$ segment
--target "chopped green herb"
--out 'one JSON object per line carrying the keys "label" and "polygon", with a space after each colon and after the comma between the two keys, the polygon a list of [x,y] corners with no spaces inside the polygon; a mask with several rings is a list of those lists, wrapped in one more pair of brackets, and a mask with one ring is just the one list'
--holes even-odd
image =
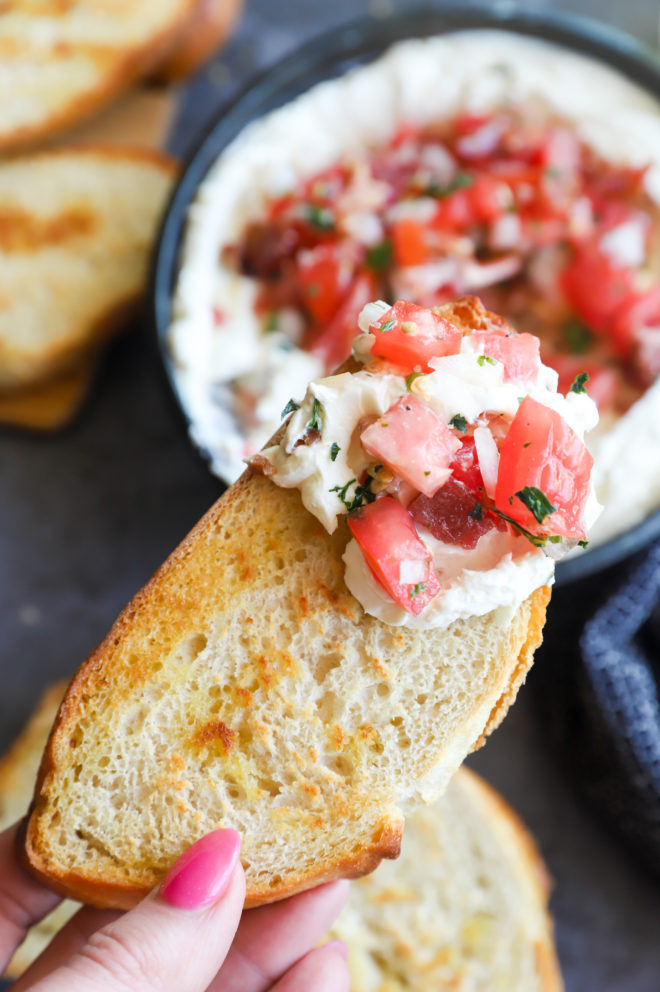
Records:
{"label": "chopped green herb", "polygon": [[425,470],[424,473],[425,476],[430,476],[431,473],[430,470]]}
{"label": "chopped green herb", "polygon": [[443,186],[435,182],[430,183],[424,191],[426,195],[441,199],[450,195],[458,190],[466,188],[472,185],[474,181],[474,177],[469,173],[465,172],[457,172],[451,181],[447,184]]}
{"label": "chopped green herb", "polygon": [[281,418],[283,419],[293,412],[300,408],[300,404],[294,400],[290,399],[283,410],[281,414]]}
{"label": "chopped green herb", "polygon": [[412,384],[416,379],[425,374],[420,372],[411,372],[406,378],[405,382],[407,390],[410,391]]}
{"label": "chopped green herb", "polygon": [[589,374],[585,371],[584,373],[578,374],[570,387],[569,392],[578,394],[587,392],[585,384],[589,379]]}
{"label": "chopped green herb", "polygon": [[333,463],[335,461],[340,450],[340,446],[335,442],[333,442],[330,449],[330,458]]}
{"label": "chopped green herb", "polygon": [[395,319],[391,318],[379,327],[380,332],[386,332],[392,330],[395,325]]}
{"label": "chopped green herb", "polygon": [[547,538],[549,542],[554,544],[561,543],[562,539],[562,537],[558,535],[552,535]]}
{"label": "chopped green herb", "polygon": [[494,507],[492,507],[492,511],[498,516],[510,524],[517,531],[536,547],[542,547],[545,545],[547,538],[535,535],[527,530],[511,517]]}
{"label": "chopped green herb", "polygon": [[497,364],[497,360],[490,356],[484,355],[480,355],[477,360],[480,367],[482,367],[487,363],[494,366]]}
{"label": "chopped green herb", "polygon": [[335,218],[331,210],[326,207],[322,207],[315,204],[307,204],[305,210],[306,218],[311,225],[322,230],[332,230],[335,226]]}
{"label": "chopped green herb", "polygon": [[312,414],[306,425],[308,429],[321,432],[323,427],[323,409],[322,405],[318,399],[314,397],[312,408]]}
{"label": "chopped green herb", "polygon": [[588,540],[581,540],[579,541],[578,542],[578,546],[584,549],[588,548],[589,542]]}
{"label": "chopped green herb", "polygon": [[545,517],[555,512],[557,508],[551,504],[547,497],[538,487],[526,486],[514,494],[530,511],[538,523],[542,523]]}
{"label": "chopped green herb", "polygon": [[472,517],[474,519],[479,521],[483,520],[483,508],[480,502],[477,502],[473,508],[468,512],[468,516]]}
{"label": "chopped green herb", "polygon": [[449,426],[456,428],[460,433],[465,434],[467,430],[467,422],[465,417],[460,414],[455,414],[449,422]]}
{"label": "chopped green herb", "polygon": [[593,334],[586,325],[576,318],[572,318],[563,322],[562,329],[562,333],[565,341],[573,354],[580,355],[586,353],[593,341]]}
{"label": "chopped green herb", "polygon": [[[371,492],[369,485],[362,485],[358,484],[356,478],[352,478],[343,486],[336,486],[331,488],[328,492],[336,492],[340,500],[349,512],[354,511],[366,503],[371,503],[376,499],[375,494]],[[355,488],[352,500],[348,496],[348,488],[355,483]]]}
{"label": "chopped green herb", "polygon": [[426,590],[426,583],[422,582],[414,585],[409,589],[409,597],[411,600],[416,598],[420,593]]}
{"label": "chopped green herb", "polygon": [[526,448],[530,446],[532,442],[527,442],[523,444],[523,448]]}
{"label": "chopped green herb", "polygon": [[279,326],[279,312],[274,310],[269,312],[266,319],[265,324],[265,329],[266,333],[272,333],[278,330]]}
{"label": "chopped green herb", "polygon": [[392,264],[393,256],[393,250],[392,243],[388,238],[369,248],[366,254],[366,263],[369,268],[378,271],[382,271],[388,268]]}

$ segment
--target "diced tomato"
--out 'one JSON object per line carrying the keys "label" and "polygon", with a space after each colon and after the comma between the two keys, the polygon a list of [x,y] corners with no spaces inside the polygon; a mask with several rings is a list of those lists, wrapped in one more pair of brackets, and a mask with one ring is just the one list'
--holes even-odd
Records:
{"label": "diced tomato", "polygon": [[482,498],[484,493],[484,485],[476,454],[474,438],[468,435],[463,440],[451,463],[452,477],[466,485],[476,498]]}
{"label": "diced tomato", "polygon": [[637,196],[643,191],[645,177],[649,166],[641,167],[623,167],[590,177],[589,190],[593,195],[599,198],[629,198]]}
{"label": "diced tomato", "polygon": [[412,303],[399,300],[384,314],[378,324],[371,324],[370,331],[376,336],[371,351],[372,356],[383,358],[405,369],[412,370],[418,366],[423,371],[430,372],[429,359],[437,357],[459,353],[462,336],[461,330],[443,317]]}
{"label": "diced tomato", "polygon": [[426,527],[439,540],[468,549],[474,548],[481,536],[493,528],[494,524],[493,519],[483,507],[481,501],[471,488],[457,478],[451,478],[432,497],[421,494],[409,505],[409,511],[417,522]]}
{"label": "diced tomato", "polygon": [[457,437],[431,409],[418,398],[408,394],[396,401],[384,414],[361,433],[360,440],[366,451],[379,461],[383,462],[416,489],[428,496],[432,496],[450,477],[449,463],[461,444]]}
{"label": "diced tomato", "polygon": [[588,393],[598,406],[601,411],[614,404],[621,386],[620,375],[615,369],[602,366],[591,360],[585,360],[583,356],[553,353],[545,356],[545,362],[559,374],[558,391],[565,394],[569,391],[577,376],[586,371],[589,377],[585,387]]}
{"label": "diced tomato", "polygon": [[337,310],[350,285],[353,272],[353,264],[347,253],[337,242],[327,242],[307,250],[300,251],[297,256],[298,276],[302,289],[302,297],[305,307],[317,324],[328,323]]}
{"label": "diced tomato", "polygon": [[[520,405],[501,447],[495,501],[495,506],[533,534],[542,536],[555,535],[573,539],[585,539],[584,512],[589,492],[589,482],[593,459],[584,444],[558,413],[527,396]],[[533,487],[541,491],[555,510],[539,521],[516,494],[527,487]]]}
{"label": "diced tomato", "polygon": [[560,277],[560,283],[564,293],[580,318],[596,331],[600,333],[607,333],[615,314],[620,306],[634,292],[634,273],[632,269],[614,266],[610,259],[592,243],[588,243],[578,249]]}
{"label": "diced tomato", "polygon": [[478,352],[493,358],[503,364],[503,380],[525,382],[535,380],[541,368],[539,339],[529,333],[509,334],[502,330],[473,332],[472,340]]}
{"label": "diced tomato", "polygon": [[430,223],[435,227],[462,231],[471,227],[478,221],[468,189],[458,189],[438,201],[435,214]]}
{"label": "diced tomato", "polygon": [[622,300],[614,316],[611,328],[611,336],[617,351],[621,354],[628,354],[635,343],[637,332],[645,327],[656,327],[660,325],[660,286],[655,286],[644,293],[634,293]]}
{"label": "diced tomato", "polygon": [[509,187],[501,180],[486,172],[482,172],[476,176],[473,183],[466,191],[474,212],[476,219],[483,222],[489,222],[498,218],[504,212],[512,198]]}
{"label": "diced tomato", "polygon": [[458,116],[454,122],[454,129],[457,135],[461,136],[471,134],[477,131],[492,120],[491,115],[471,113],[466,112]]}
{"label": "diced tomato", "polygon": [[403,267],[423,264],[429,258],[429,249],[426,241],[424,225],[415,219],[403,218],[393,223],[391,230],[391,235],[395,260],[397,265]]}
{"label": "diced tomato", "polygon": [[329,372],[341,364],[350,355],[353,338],[359,333],[357,321],[362,308],[375,297],[375,280],[372,274],[363,272],[357,276],[331,320],[325,325],[312,332],[305,346],[309,352],[320,357]]}
{"label": "diced tomato", "polygon": [[[357,510],[348,516],[348,525],[360,547],[368,565],[377,580],[391,597],[407,612],[417,616],[441,588],[432,566],[430,553],[417,534],[412,517],[404,507],[391,497],[385,496]],[[419,572],[413,576],[416,581],[406,581],[406,571]]]}

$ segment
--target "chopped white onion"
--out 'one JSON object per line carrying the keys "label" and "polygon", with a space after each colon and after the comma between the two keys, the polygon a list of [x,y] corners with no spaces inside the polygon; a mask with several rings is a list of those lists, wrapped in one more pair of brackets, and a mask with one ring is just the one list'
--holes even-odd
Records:
{"label": "chopped white onion", "polygon": [[506,280],[517,274],[522,267],[522,260],[518,255],[509,254],[491,261],[482,263],[475,260],[468,260],[463,264],[461,274],[464,281],[464,290],[476,290]]}
{"label": "chopped white onion", "polygon": [[491,431],[487,428],[479,427],[474,430],[474,442],[480,469],[486,492],[489,498],[494,498],[499,464],[499,452]]}
{"label": "chopped white onion", "polygon": [[417,584],[425,581],[428,577],[428,560],[418,559],[408,560],[400,562],[400,569],[399,580],[402,585]]}
{"label": "chopped white onion", "polygon": [[504,250],[518,247],[521,241],[522,227],[519,215],[515,213],[504,213],[493,222],[490,233],[490,244],[493,249],[500,250]]}
{"label": "chopped white onion", "polygon": [[390,308],[389,304],[381,300],[369,303],[364,306],[358,318],[358,326],[363,333],[367,334],[372,323],[379,322],[382,317]]}
{"label": "chopped white onion", "polygon": [[601,237],[600,242],[601,249],[615,265],[635,267],[639,267],[644,262],[646,255],[646,243],[650,220],[640,214],[611,229]]}
{"label": "chopped white onion", "polygon": [[503,130],[503,125],[501,121],[494,119],[485,123],[475,131],[459,139],[456,143],[456,148],[461,156],[468,159],[482,158],[492,153],[497,145]]}

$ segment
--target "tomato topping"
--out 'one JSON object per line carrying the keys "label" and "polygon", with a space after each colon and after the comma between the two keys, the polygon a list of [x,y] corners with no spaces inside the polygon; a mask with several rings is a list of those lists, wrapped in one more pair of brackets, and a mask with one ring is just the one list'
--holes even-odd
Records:
{"label": "tomato topping", "polygon": [[332,370],[341,364],[350,355],[352,343],[356,334],[357,320],[362,308],[374,298],[374,278],[370,273],[362,272],[354,281],[334,315],[326,325],[319,328],[311,333],[306,343],[307,350],[321,358],[327,370]]}
{"label": "tomato topping", "polygon": [[407,612],[417,616],[437,593],[441,587],[432,566],[430,552],[418,536],[411,516],[403,506],[391,497],[385,496],[357,510],[348,517],[348,525],[359,546],[372,573],[388,594],[393,599]]}
{"label": "tomato topping", "polygon": [[316,322],[322,324],[330,320],[337,310],[342,299],[350,285],[353,267],[346,253],[338,243],[323,243],[313,248],[299,252],[297,257],[298,275],[301,284],[304,306]]}
{"label": "tomato topping", "polygon": [[449,463],[461,443],[456,436],[431,409],[415,396],[409,395],[398,399],[382,416],[363,431],[360,437],[361,442],[366,451],[378,460],[383,462],[417,490],[429,496],[433,495],[450,477]]}
{"label": "tomato topping", "polygon": [[391,230],[391,235],[395,260],[398,265],[403,267],[423,264],[429,258],[429,250],[426,242],[424,225],[413,219],[404,218],[393,223]]}
{"label": "tomato topping", "polygon": [[539,338],[527,333],[509,334],[503,330],[491,330],[473,332],[472,339],[479,353],[493,358],[503,364],[503,381],[530,381],[536,379],[541,367]]}
{"label": "tomato topping", "polygon": [[637,333],[644,327],[658,327],[660,323],[660,286],[655,286],[644,293],[634,293],[624,299],[618,308],[614,317],[611,328],[612,338],[619,352],[624,354],[629,353],[635,342]]}
{"label": "tomato topping", "polygon": [[[582,539],[586,537],[584,513],[589,491],[589,482],[593,459],[584,444],[558,413],[528,396],[522,401],[501,447],[494,506],[536,536],[556,535],[572,539]],[[554,509],[550,513],[541,503],[536,516],[517,494],[530,487],[540,492]]]}
{"label": "tomato topping", "polygon": [[598,332],[606,333],[618,308],[632,294],[634,287],[634,273],[631,269],[615,266],[610,259],[593,244],[587,244],[579,249],[560,277],[561,286],[567,298],[580,318]]}
{"label": "tomato topping", "polygon": [[418,366],[424,372],[432,371],[428,361],[432,358],[459,353],[462,337],[460,329],[441,316],[414,304],[399,300],[384,314],[379,323],[371,325],[370,332],[376,336],[371,351],[372,356],[383,358],[406,369],[413,370]]}

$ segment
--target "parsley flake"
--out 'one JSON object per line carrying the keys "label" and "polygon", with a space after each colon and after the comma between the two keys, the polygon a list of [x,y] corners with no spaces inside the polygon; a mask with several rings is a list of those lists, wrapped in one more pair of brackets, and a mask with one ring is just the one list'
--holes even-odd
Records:
{"label": "parsley flake", "polygon": [[518,532],[523,536],[533,545],[540,548],[545,546],[547,538],[533,534],[508,515],[494,507],[491,507],[493,512],[508,523]]}
{"label": "parsley flake", "polygon": [[269,312],[265,322],[265,333],[272,333],[278,330],[279,326],[279,312],[274,310]]}
{"label": "parsley flake", "polygon": [[470,173],[458,171],[449,183],[441,186],[438,182],[431,182],[424,191],[425,195],[440,199],[447,197],[458,190],[467,188],[473,184],[474,178]]}
{"label": "parsley flake", "polygon": [[321,432],[323,427],[323,409],[322,405],[318,399],[314,397],[312,408],[312,414],[306,425],[307,428],[311,430]]}
{"label": "parsley flake", "polygon": [[387,332],[393,329],[395,325],[395,319],[391,318],[384,323],[379,327],[380,332]]}
{"label": "parsley flake", "polygon": [[420,376],[424,375],[424,373],[418,372],[411,372],[406,378],[405,383],[407,391],[411,391],[411,387],[413,382]]}
{"label": "parsley flake", "polygon": [[586,353],[593,341],[593,334],[586,325],[576,318],[572,318],[565,321],[562,326],[562,333],[565,341],[573,354],[580,355]]}
{"label": "parsley flake", "polygon": [[570,388],[569,392],[578,394],[587,392],[585,383],[589,380],[589,375],[586,371],[577,375]]}
{"label": "parsley flake", "polygon": [[479,366],[482,367],[487,363],[494,366],[497,364],[497,360],[490,356],[484,355],[479,355],[477,361]]}
{"label": "parsley flake", "polygon": [[555,512],[557,507],[552,505],[547,497],[538,487],[527,486],[514,494],[530,511],[538,523],[543,523],[545,517]]}
{"label": "parsley flake", "polygon": [[389,239],[385,239],[369,248],[366,254],[366,263],[368,267],[376,271],[382,271],[388,268],[392,264],[393,256],[393,250],[392,243]]}
{"label": "parsley flake", "polygon": [[409,590],[409,599],[414,600],[421,592],[425,591],[427,586],[425,582],[421,582],[412,586]]}
{"label": "parsley flake", "polygon": [[468,512],[468,516],[469,516],[478,521],[483,520],[483,507],[480,502],[476,502],[473,508]]}
{"label": "parsley flake", "polygon": [[311,225],[321,230],[332,230],[335,226],[335,218],[331,210],[326,207],[322,207],[315,204],[307,204],[305,208],[305,214],[306,218]]}
{"label": "parsley flake", "polygon": [[281,418],[283,419],[293,412],[300,408],[300,404],[294,400],[290,399],[284,408],[281,414]]}
{"label": "parsley flake", "polygon": [[460,433],[465,434],[467,430],[467,422],[465,417],[460,414],[455,414],[449,422],[450,426],[458,430]]}
{"label": "parsley flake", "polygon": [[[368,503],[375,501],[375,494],[371,492],[368,484],[364,485],[358,484],[356,478],[352,478],[343,486],[338,485],[331,488],[328,492],[336,492],[340,500],[349,513]],[[355,483],[355,489],[352,498],[349,498],[348,493],[349,487]]]}
{"label": "parsley flake", "polygon": [[330,449],[330,458],[333,463],[335,461],[340,450],[340,446],[335,442],[333,442]]}
{"label": "parsley flake", "polygon": [[588,540],[581,540],[579,541],[578,542],[578,546],[584,549],[588,548],[589,542]]}

